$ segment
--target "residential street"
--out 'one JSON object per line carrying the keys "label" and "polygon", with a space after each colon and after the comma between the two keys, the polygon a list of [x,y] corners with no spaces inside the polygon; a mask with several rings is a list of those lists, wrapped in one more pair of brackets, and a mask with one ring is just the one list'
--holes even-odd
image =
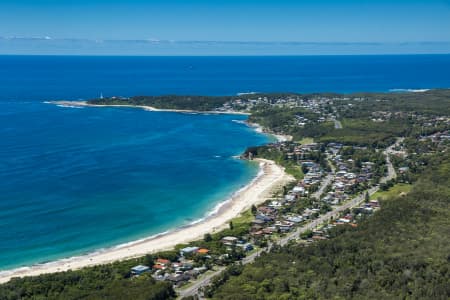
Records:
{"label": "residential street", "polygon": [[[356,206],[365,200],[365,192],[364,192],[347,202],[341,205],[333,207],[333,210],[298,228],[284,237],[274,243],[285,246],[289,241],[294,240],[299,238],[301,234],[309,230],[313,230],[316,227],[325,222],[336,218],[342,211]],[[207,286],[212,278],[220,274],[226,267],[221,267],[216,271],[197,281],[191,286],[185,289],[177,290],[180,298],[197,295],[200,287]],[[393,148],[401,142],[401,139],[397,139],[397,142],[393,145],[389,147],[383,152],[386,157],[386,162],[388,171],[385,177],[384,177],[379,181],[383,183],[396,177],[396,173],[388,155]],[[313,197],[319,198],[323,192],[326,186],[330,184],[334,176],[334,167],[333,172],[326,176],[322,182],[317,192],[313,193]],[[245,265],[252,262],[264,251],[270,251],[271,246],[270,244],[267,248],[261,249],[242,259],[241,263]],[[379,190],[379,186],[375,186],[366,191],[370,195],[372,195]],[[202,298],[199,294],[199,299],[203,299]]]}

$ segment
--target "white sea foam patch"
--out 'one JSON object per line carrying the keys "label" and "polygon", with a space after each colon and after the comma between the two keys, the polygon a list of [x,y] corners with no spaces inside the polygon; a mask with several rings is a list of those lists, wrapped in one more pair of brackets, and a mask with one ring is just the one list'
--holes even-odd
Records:
{"label": "white sea foam patch", "polygon": [[417,93],[429,91],[431,89],[391,89],[388,91],[393,92],[412,92]]}
{"label": "white sea foam patch", "polygon": [[69,105],[58,104],[55,106],[66,108],[73,108],[80,109],[85,108],[81,106]]}
{"label": "white sea foam patch", "polygon": [[74,104],[69,104],[69,102],[65,103],[60,103],[53,101],[43,101],[42,103],[46,104],[50,104],[55,105],[56,103],[56,106],[64,108],[73,108],[80,109],[84,108],[83,106]]}
{"label": "white sea foam patch", "polygon": [[259,93],[257,92],[241,92],[236,94],[239,96],[248,95],[254,95]]}

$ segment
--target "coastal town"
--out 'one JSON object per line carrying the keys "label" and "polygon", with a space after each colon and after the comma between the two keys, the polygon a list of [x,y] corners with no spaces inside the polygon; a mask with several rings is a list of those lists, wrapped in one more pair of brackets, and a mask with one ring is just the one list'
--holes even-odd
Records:
{"label": "coastal town", "polygon": [[[382,210],[386,197],[406,197],[412,189],[413,183],[419,180],[431,158],[440,153],[447,153],[450,142],[450,116],[443,114],[389,110],[376,105],[385,105],[383,100],[356,96],[302,95],[246,95],[245,98],[222,101],[219,107],[206,112],[237,113],[251,113],[247,123],[279,139],[266,145],[250,146],[241,154],[241,159],[258,163],[264,168],[270,166],[280,168],[279,179],[268,181],[271,190],[246,191],[254,197],[251,207],[240,206],[236,213],[229,215],[225,224],[207,229],[202,238],[183,237],[187,241],[173,246],[172,250],[148,251],[146,255],[117,262],[125,279],[137,283],[148,281],[170,287],[171,296],[183,299],[204,299],[213,297],[235,268],[241,269],[280,247],[309,247],[335,238],[342,232],[358,229],[361,223],[369,221]],[[114,98],[112,106],[134,106],[133,99],[126,98]],[[153,107],[139,102],[139,108]],[[147,249],[148,245],[143,242],[139,249]],[[126,249],[117,249],[117,255],[121,255]],[[68,264],[65,270],[72,272]]]}
{"label": "coastal town", "polygon": [[[298,243],[306,245],[329,238],[328,231],[337,226],[348,226],[357,227],[359,220],[369,217],[380,208],[379,200],[368,198],[379,189],[379,184],[395,178],[395,171],[376,178],[377,162],[363,161],[358,169],[353,159],[344,159],[342,153],[345,146],[337,144],[328,145],[325,149],[329,172],[317,162],[306,159],[309,153],[320,152],[320,145],[314,143],[305,145],[289,142],[279,142],[266,146],[285,153],[287,159],[294,160],[306,171],[302,179],[293,181],[290,185],[275,193],[261,205],[252,207],[249,217],[249,228],[239,235],[220,236],[214,241],[212,236],[205,236],[204,241],[197,241],[180,249],[178,254],[173,257],[171,261],[163,257],[155,257],[154,261],[148,265],[139,265],[132,268],[131,273],[136,277],[147,271],[157,280],[169,281],[176,287],[181,296],[186,297],[200,294],[211,278],[221,272],[224,266],[238,262],[249,263],[264,251],[268,251],[275,244]],[[394,170],[390,167],[384,168],[386,162],[382,162],[381,169]],[[230,227],[235,226],[230,222]]]}
{"label": "coastal town", "polygon": [[[408,150],[403,138],[396,137],[395,142],[384,150],[369,146],[351,145],[335,142],[321,143],[308,139],[298,142],[286,140],[248,149],[241,158],[251,160],[260,157],[266,158],[281,157],[284,165],[295,166],[297,171],[292,174],[298,176],[287,185],[276,191],[260,205],[252,207],[245,215],[247,228],[234,234],[235,221],[230,221],[230,229],[213,236],[205,235],[204,241],[196,241],[178,248],[180,253],[171,260],[156,256],[154,261],[147,266],[139,265],[132,268],[131,273],[136,277],[147,271],[154,279],[171,282],[181,297],[196,297],[200,299],[208,293],[208,286],[213,278],[223,272],[225,267],[235,263],[246,264],[251,262],[262,253],[271,249],[275,245],[284,245],[288,243],[296,243],[307,246],[311,243],[328,239],[331,231],[336,227],[343,226],[357,227],[359,222],[368,218],[379,210],[381,198],[376,196],[397,184],[407,188],[398,195],[405,195],[409,189],[408,175],[410,168],[407,164]],[[266,97],[244,100],[238,99],[224,104],[218,111],[248,111],[261,105],[284,109],[302,108],[315,115],[310,119],[299,114],[295,116],[295,126],[303,127],[311,123],[333,122],[335,129],[342,129],[342,124],[337,120],[338,110],[332,105],[337,101],[364,101],[364,97],[344,98],[315,97],[309,100],[296,97],[270,99]],[[389,113],[377,111],[371,113],[371,121],[377,123],[386,121],[392,118],[405,117],[419,121],[422,127],[437,128],[450,125],[450,118],[446,116],[427,116],[414,113]],[[449,138],[449,129],[429,135],[423,135],[418,141],[433,144],[432,148],[447,149]],[[351,103],[344,105],[351,107]]]}

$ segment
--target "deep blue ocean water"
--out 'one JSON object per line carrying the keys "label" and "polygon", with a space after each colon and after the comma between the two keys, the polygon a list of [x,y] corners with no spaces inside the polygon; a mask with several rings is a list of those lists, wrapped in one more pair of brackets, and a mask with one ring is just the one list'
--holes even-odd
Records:
{"label": "deep blue ocean water", "polygon": [[0,270],[75,255],[126,242],[171,229],[203,217],[218,204],[252,179],[257,174],[257,166],[231,158],[250,145],[267,143],[269,137],[258,134],[240,122],[246,117],[231,115],[210,115],[151,112],[128,108],[66,108],[42,103],[47,100],[82,99],[99,96],[151,94],[202,94],[217,95],[256,91],[261,92],[291,91],[296,92],[318,92],[387,91],[393,89],[450,88],[450,55],[416,55],[412,56],[327,56],[305,57],[54,57],[0,56]]}
{"label": "deep blue ocean water", "polygon": [[246,116],[222,115],[204,115],[146,111],[132,108],[66,108],[38,102],[3,102],[0,118],[2,124],[0,134],[0,269],[22,264],[46,261],[63,256],[70,256],[103,247],[115,245],[162,232],[177,226],[188,224],[203,217],[253,178],[258,170],[257,166],[231,157],[241,153],[247,145],[267,143],[268,137],[257,133],[239,121],[245,120]]}

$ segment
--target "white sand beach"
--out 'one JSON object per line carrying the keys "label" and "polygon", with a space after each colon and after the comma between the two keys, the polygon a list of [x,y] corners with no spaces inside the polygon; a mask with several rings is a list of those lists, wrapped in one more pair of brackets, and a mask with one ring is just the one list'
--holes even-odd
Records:
{"label": "white sand beach", "polygon": [[150,106],[142,105],[102,105],[91,104],[86,101],[47,101],[44,103],[54,104],[59,106],[76,107],[120,107],[137,108],[146,110],[150,111],[167,112],[192,113],[211,114],[227,114],[246,115],[250,115],[250,113],[233,111],[199,111],[193,110],[171,109],[161,109]]}
{"label": "white sand beach", "polygon": [[217,231],[227,226],[228,222],[242,212],[248,209],[254,204],[258,204],[264,201],[271,193],[275,189],[279,188],[288,182],[294,180],[293,177],[285,173],[284,169],[273,162],[269,160],[257,159],[260,164],[261,171],[258,177],[245,187],[235,194],[232,198],[219,208],[216,213],[199,222],[192,225],[175,230],[162,235],[145,239],[86,255],[64,259],[48,263],[26,267],[0,272],[0,283],[8,282],[12,277],[32,276],[47,273],[59,272],[69,270],[79,269],[84,267],[108,263],[129,258],[138,257],[150,253],[158,251],[172,249],[175,245],[203,238],[205,233]]}

